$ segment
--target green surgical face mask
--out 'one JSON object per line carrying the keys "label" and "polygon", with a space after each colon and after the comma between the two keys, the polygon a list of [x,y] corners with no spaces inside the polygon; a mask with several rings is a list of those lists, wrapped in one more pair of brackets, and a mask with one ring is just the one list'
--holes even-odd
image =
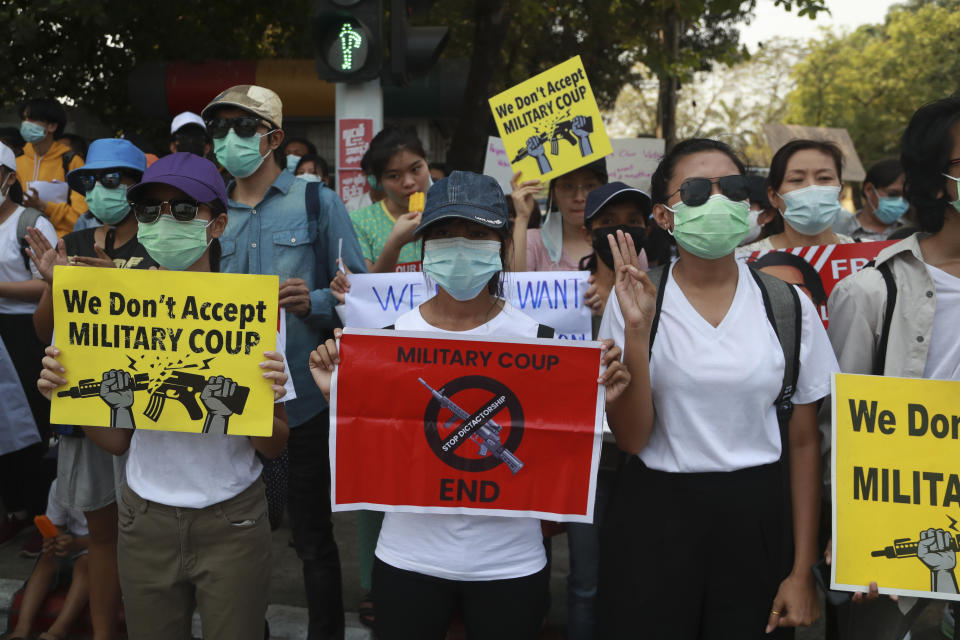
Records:
{"label": "green surgical face mask", "polygon": [[674,228],[672,232],[679,246],[695,256],[706,259],[716,259],[732,253],[749,231],[749,204],[745,201],[740,202],[732,201],[722,194],[713,194],[703,206],[691,207],[681,202],[675,208],[665,207],[674,213]]}
{"label": "green surgical face mask", "polygon": [[185,222],[175,220],[171,215],[163,214],[154,223],[139,223],[137,239],[157,263],[168,270],[181,271],[195,263],[202,255],[212,240],[207,240],[206,228],[213,222],[196,219]]}
{"label": "green surgical face mask", "polygon": [[[256,172],[267,156],[260,154],[260,139],[273,131],[263,134],[257,134],[247,137],[238,136],[232,127],[224,138],[214,138],[214,150],[216,158],[227,170],[230,174],[237,178],[245,178]],[[268,156],[272,152],[268,151]]]}
{"label": "green surgical face mask", "polygon": [[130,208],[127,198],[127,186],[122,184],[112,189],[108,189],[98,182],[85,196],[87,203],[92,214],[103,223],[110,225],[114,225],[120,222],[128,215]]}

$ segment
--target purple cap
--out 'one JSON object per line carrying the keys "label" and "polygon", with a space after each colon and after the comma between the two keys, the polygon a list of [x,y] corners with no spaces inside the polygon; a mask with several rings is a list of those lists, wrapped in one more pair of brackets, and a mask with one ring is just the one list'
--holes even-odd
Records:
{"label": "purple cap", "polygon": [[188,152],[178,152],[160,158],[147,168],[143,175],[141,182],[128,190],[128,197],[134,201],[145,186],[151,184],[166,184],[179,189],[195,200],[206,203],[218,200],[222,202],[224,209],[228,209],[228,200],[223,180],[215,165],[208,160]]}

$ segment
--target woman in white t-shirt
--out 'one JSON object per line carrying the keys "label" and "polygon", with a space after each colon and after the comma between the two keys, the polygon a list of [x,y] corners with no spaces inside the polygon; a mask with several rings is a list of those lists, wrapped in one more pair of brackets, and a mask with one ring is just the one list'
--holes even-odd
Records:
{"label": "woman in white t-shirt", "polygon": [[30,525],[32,517],[42,513],[49,480],[41,471],[41,459],[45,453],[50,434],[49,403],[39,394],[34,383],[39,373],[43,347],[33,328],[32,315],[43,292],[45,285],[26,257],[18,230],[25,231],[24,223],[31,219],[20,219],[32,213],[36,220],[31,224],[55,245],[58,239],[52,223],[35,210],[29,210],[20,205],[23,193],[17,178],[15,157],[11,149],[0,142],[0,339],[4,342],[16,373],[12,379],[3,379],[0,383],[20,385],[30,408],[30,418],[10,425],[18,440],[39,441],[0,457],[0,500],[6,507],[7,517],[0,522],[0,544],[6,543],[21,529]]}
{"label": "woman in white t-shirt", "polygon": [[[539,519],[530,518],[387,512],[377,544],[373,583],[376,600],[376,630],[382,640],[415,638],[426,640],[443,638],[455,609],[461,609],[469,638],[525,639],[537,636],[545,612],[549,579]],[[423,236],[423,271],[439,285],[439,294],[397,319],[395,329],[499,338],[515,337],[536,338],[539,324],[514,308],[502,297],[499,281],[509,247],[507,209],[503,193],[494,179],[466,172],[455,172],[431,186],[417,236]],[[336,342],[329,340],[311,355],[311,370],[320,389],[329,397],[331,376],[339,358]],[[618,359],[619,349],[606,350],[600,364],[612,363],[599,379],[607,386],[607,398],[615,398],[629,378]]]}
{"label": "woman in white t-shirt", "polygon": [[[199,610],[206,640],[258,640],[262,639],[271,563],[266,499],[257,451],[271,459],[282,453],[289,432],[284,404],[276,403],[270,436],[248,437],[209,432],[195,434],[131,428],[134,385],[127,371],[105,372],[101,387],[127,399],[111,405],[112,428],[84,427],[85,436],[116,456],[129,450],[125,469],[127,485],[118,499],[118,552],[120,580],[130,638],[150,640],[190,640],[193,609]],[[228,200],[217,168],[209,161],[184,151],[165,156],[146,169],[142,181],[127,192],[139,224],[138,239],[162,269],[202,272],[219,271],[219,238],[226,225]],[[227,428],[222,414],[232,381],[218,376],[209,378],[199,398],[208,411],[205,429]],[[282,354],[283,346],[278,340],[277,352],[267,352],[260,366],[277,399],[292,396]],[[66,383],[67,373],[56,360],[59,350],[49,346],[38,386],[47,397]]]}
{"label": "woman in white t-shirt", "polygon": [[727,145],[713,140],[694,139],[681,142],[665,156],[652,178],[655,220],[677,238],[679,258],[664,270],[659,286],[663,297],[655,329],[657,288],[636,267],[632,242],[621,234],[613,246],[617,276],[614,294],[609,299],[599,334],[621,346],[632,379],[627,389],[606,407],[608,420],[620,448],[632,455],[624,469],[604,525],[599,594],[601,638],[638,637],[691,639],[775,637],[787,627],[812,624],[819,612],[811,567],[816,561],[820,478],[816,403],[830,391],[830,376],[838,367],[816,310],[805,295],[793,296],[800,307],[799,373],[792,399],[794,406],[783,443],[775,405],[783,384],[785,361],[783,350],[765,309],[764,294],[748,267],[735,261],[734,249],[748,230],[748,197],[743,165]]}

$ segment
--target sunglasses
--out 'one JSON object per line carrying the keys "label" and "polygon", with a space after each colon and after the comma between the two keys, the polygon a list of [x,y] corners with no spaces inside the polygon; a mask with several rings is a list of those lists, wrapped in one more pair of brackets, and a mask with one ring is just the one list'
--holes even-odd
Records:
{"label": "sunglasses", "polygon": [[170,215],[178,221],[187,222],[194,220],[198,213],[200,203],[193,200],[176,199],[168,201],[146,200],[139,202],[131,202],[130,205],[138,222],[148,224],[155,223],[163,212],[164,205],[167,205]]}
{"label": "sunglasses", "polygon": [[206,121],[207,131],[212,138],[224,138],[232,127],[237,136],[244,138],[250,137],[256,134],[259,127],[263,123],[260,118],[248,116],[234,118],[214,118]]}
{"label": "sunglasses", "polygon": [[749,199],[749,190],[748,183],[745,177],[741,175],[731,175],[713,179],[707,178],[692,178],[684,181],[679,189],[669,195],[668,199],[679,192],[683,203],[690,207],[700,206],[707,202],[712,194],[713,184],[719,185],[722,194],[732,201],[741,201]]}
{"label": "sunglasses", "polygon": [[122,173],[118,171],[108,171],[95,174],[85,174],[79,177],[79,181],[85,192],[92,190],[97,182],[109,189],[116,189],[121,183]]}

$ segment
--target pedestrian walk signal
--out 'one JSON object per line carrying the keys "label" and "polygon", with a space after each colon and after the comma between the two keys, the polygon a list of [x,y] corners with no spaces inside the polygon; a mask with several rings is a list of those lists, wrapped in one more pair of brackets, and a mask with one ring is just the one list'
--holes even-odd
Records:
{"label": "pedestrian walk signal", "polygon": [[316,50],[317,76],[329,82],[359,82],[379,78],[382,64],[382,19],[383,13],[381,0],[317,0],[313,27],[313,38]]}

